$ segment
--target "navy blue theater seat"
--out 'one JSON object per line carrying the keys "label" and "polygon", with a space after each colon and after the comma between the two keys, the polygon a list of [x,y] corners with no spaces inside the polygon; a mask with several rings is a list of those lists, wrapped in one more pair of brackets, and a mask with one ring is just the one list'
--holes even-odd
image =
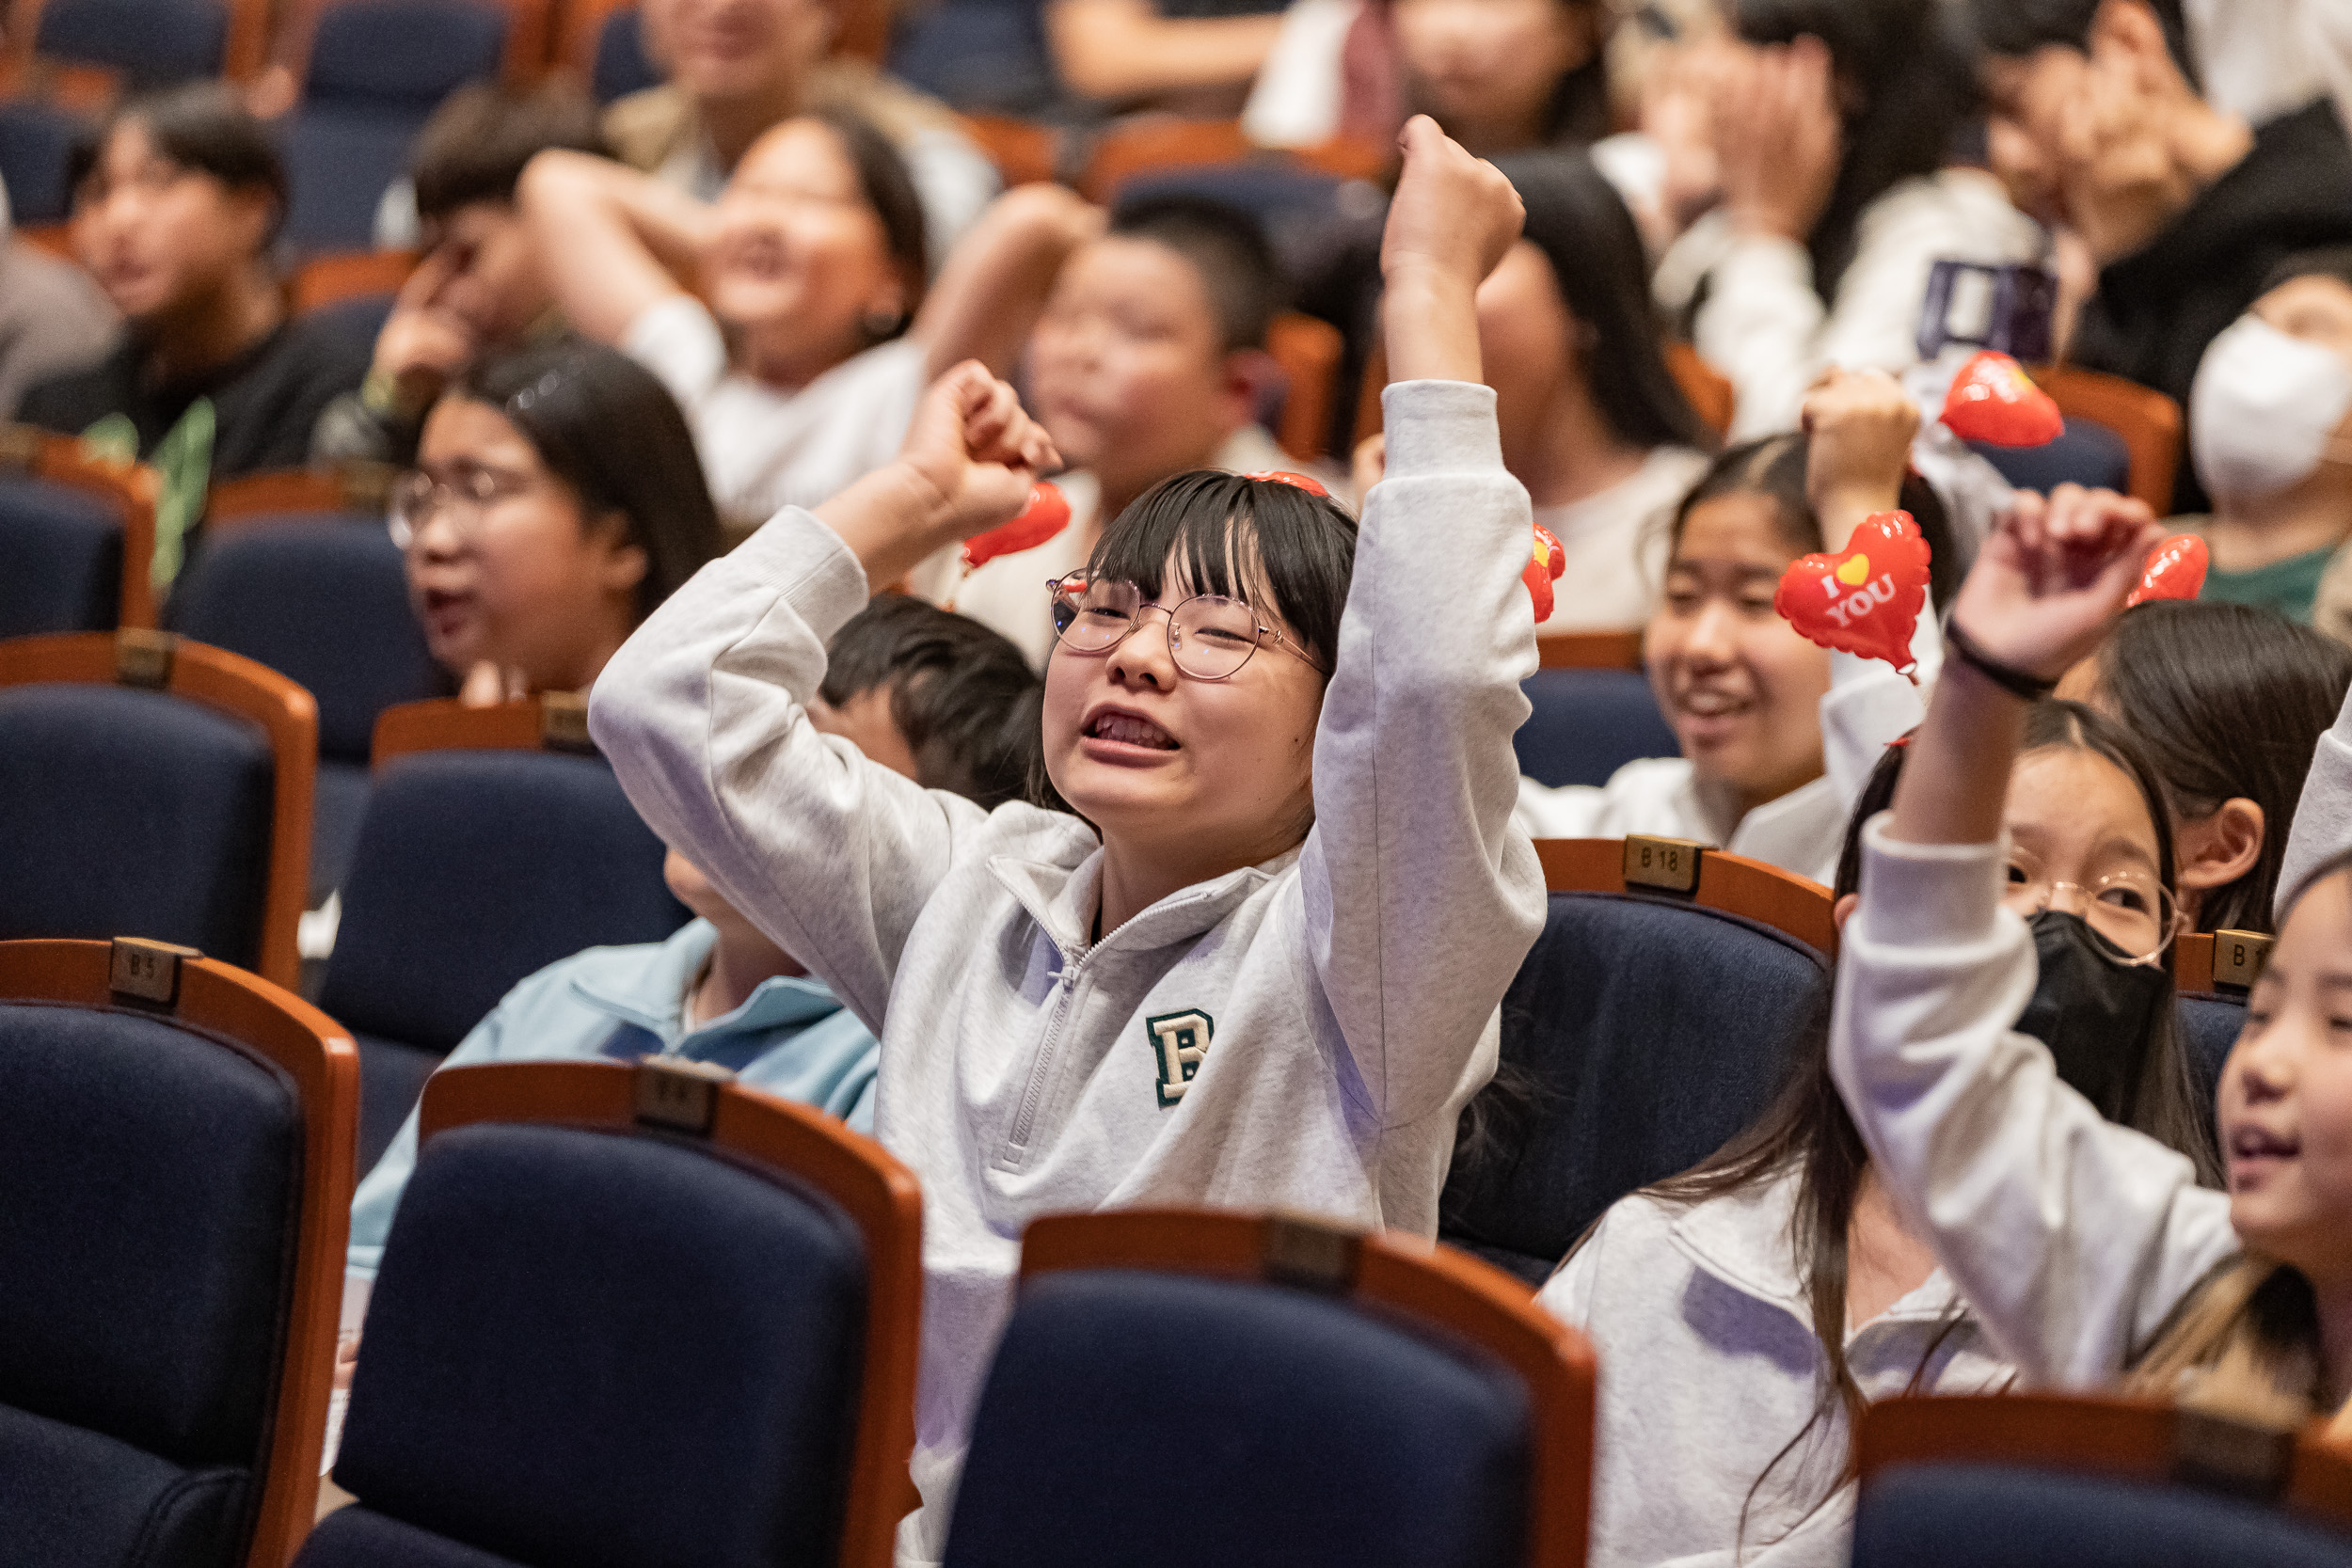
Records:
{"label": "navy blue theater seat", "polygon": [[[161,1017],[121,1009],[0,1001],[0,1560],[45,1568],[241,1568],[263,1483],[294,1291],[304,1147],[303,1115],[292,1079],[262,1056]],[[7,768],[10,742],[0,738],[0,769]]]}
{"label": "navy blue theater seat", "polygon": [[106,499],[83,489],[21,475],[0,474],[0,639],[58,632],[112,630],[119,622],[124,530],[119,513]]}
{"label": "navy blue theater seat", "polygon": [[409,607],[404,560],[378,518],[347,514],[299,514],[211,528],[175,583],[166,620],[175,631],[261,662],[307,688],[318,704],[320,752],[310,864],[310,907],[342,886],[354,854],[368,794],[370,750],[376,718],[389,705],[438,696],[445,682]]}
{"label": "navy blue theater seat", "polygon": [[1029,116],[1068,106],[1051,61],[1040,0],[941,0],[935,4],[904,8],[898,16],[888,55],[888,69],[894,75],[961,110]]}
{"label": "navy blue theater seat", "polygon": [[609,13],[599,29],[591,78],[592,92],[599,103],[609,103],[626,95],[659,86],[662,80],[661,72],[645,53],[640,8],[632,6]]}
{"label": "navy blue theater seat", "polygon": [[476,0],[336,0],[321,8],[301,103],[289,118],[279,142],[291,182],[286,236],[299,247],[324,251],[366,249],[373,245],[376,209],[386,190],[405,172],[411,143],[440,100],[461,84],[498,77],[510,23],[504,8]]}
{"label": "navy blue theater seat", "polygon": [[866,1347],[868,1257],[859,1227],[815,1188],[673,1135],[556,1125],[474,1122],[429,1137],[391,1228],[373,1295],[335,1480],[359,1500],[322,1522],[297,1558],[298,1568],[498,1568],[507,1565],[593,1564],[599,1568],[769,1568],[835,1561]]}
{"label": "navy blue theater seat", "polygon": [[2264,1568],[2352,1568],[2352,1536],[2274,1507],[2186,1487],[1989,1464],[1921,1464],[1889,1467],[1868,1480],[1861,1494],[1851,1561],[1855,1568],[2217,1568],[2232,1564],[2260,1564]]}
{"label": "navy blue theater seat", "polygon": [[1515,1568],[1525,1561],[1532,1401],[1521,1379],[1482,1348],[1337,1296],[1288,1286],[1115,1268],[1057,1270],[1025,1279],[980,1401],[946,1551],[948,1568]]}
{"label": "navy blue theater seat", "polygon": [[689,918],[662,881],[663,846],[639,818],[601,757],[519,751],[441,751],[401,755],[376,775],[343,891],[342,920],[319,1005],[354,1033],[362,1058],[359,1169],[370,1168],[405,1118],[434,1068],[514,985],[543,967],[592,946],[660,941]]}
{"label": "navy blue theater seat", "polygon": [[1769,1103],[1808,1032],[1826,1027],[1831,966],[1820,951],[1768,926],[1713,909],[1642,894],[1553,893],[1545,928],[1503,999],[1498,1079],[1474,1102],[1442,1196],[1440,1237],[1534,1283],[1546,1278],[1579,1235],[1612,1203],[1643,1186],[1692,1166],[1747,1126]]}
{"label": "navy blue theater seat", "polygon": [[35,40],[35,53],[42,57],[103,67],[121,73],[127,87],[141,88],[219,75],[225,62],[230,24],[227,7],[216,0],[43,0]]}
{"label": "navy blue theater seat", "polygon": [[71,198],[67,179],[72,149],[87,128],[86,118],[40,99],[20,98],[0,103],[0,183],[6,184],[14,224],[41,225],[62,222],[69,216]]}
{"label": "navy blue theater seat", "polygon": [[2129,451],[2122,436],[2107,425],[2079,416],[2065,419],[2063,432],[2055,441],[2037,447],[2002,447],[1981,442],[1970,443],[2012,486],[2044,493],[2066,483],[2129,493]]}
{"label": "navy blue theater seat", "polygon": [[0,688],[0,938],[140,936],[186,945],[242,968],[257,968],[271,845],[275,770],[269,740],[257,724],[165,693],[96,684],[36,684]]}
{"label": "navy blue theater seat", "polygon": [[1520,772],[1547,785],[1602,784],[1624,764],[1640,759],[1679,755],[1679,742],[1659,708],[1645,674],[1639,671],[1591,669],[1544,669],[1521,683],[1534,711],[1513,737]]}

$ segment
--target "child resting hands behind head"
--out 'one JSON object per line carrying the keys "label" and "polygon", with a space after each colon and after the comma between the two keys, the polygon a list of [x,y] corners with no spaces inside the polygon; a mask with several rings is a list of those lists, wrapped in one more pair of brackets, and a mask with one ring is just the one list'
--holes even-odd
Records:
{"label": "child resting hands behind head", "polygon": [[810,727],[804,705],[825,672],[824,634],[917,560],[1014,516],[1054,447],[980,366],[958,367],[925,397],[901,458],[811,514],[788,508],[658,612],[612,662],[591,699],[591,728],[638,807],[752,921],[807,962],[882,1039],[878,1133],[925,1184],[927,1295],[914,1473],[926,1505],[901,1534],[902,1560],[936,1560],[984,1364],[1008,1309],[1022,1227],[1038,1214],[1155,1203],[1300,1209],[1348,1223],[1433,1233],[1458,1109],[1493,1070],[1501,997],[1541,926],[1544,881],[1531,845],[1511,825],[1520,679],[1534,669],[1534,621],[1520,578],[1532,531],[1525,490],[1501,467],[1492,392],[1478,382],[1475,288],[1518,233],[1518,200],[1502,176],[1416,119],[1386,233],[1389,470],[1358,526],[1336,503],[1288,484],[1217,474],[1176,478],[1109,526],[1082,582],[1062,584],[1061,636],[1046,667],[1043,769],[1079,816],[1015,803],[991,812],[891,774]]}
{"label": "child resting hands behind head", "polygon": [[[2343,1405],[2352,1378],[2352,879],[2344,858],[2287,857],[2305,871],[2287,889],[2280,936],[2222,1074],[2217,1117],[2228,1192],[2203,1188],[2189,1159],[2099,1117],[2023,1020],[2039,944],[2007,904],[2031,845],[2003,843],[2003,798],[2032,694],[2091,653],[2107,631],[2159,531],[2139,504],[2062,487],[2045,506],[2028,498],[1989,542],[1952,609],[1948,660],[1889,813],[1865,830],[1860,904],[1845,933],[1830,1060],[1837,1085],[1895,1209],[1933,1251],[2027,1386],[2131,1388],[2257,1417],[2293,1419]],[[2146,917],[2111,879],[2088,874],[2042,882],[2054,909],[2061,893],[2106,921]],[[2311,784],[2346,763],[2323,746]]]}

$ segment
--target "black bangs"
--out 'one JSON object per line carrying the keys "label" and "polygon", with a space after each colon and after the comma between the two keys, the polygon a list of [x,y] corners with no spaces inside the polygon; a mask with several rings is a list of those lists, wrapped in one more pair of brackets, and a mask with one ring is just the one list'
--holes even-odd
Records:
{"label": "black bangs", "polygon": [[1327,671],[1335,661],[1340,622],[1349,590],[1357,535],[1356,521],[1337,502],[1294,484],[1216,470],[1198,470],[1173,476],[1140,496],[1106,529],[1086,570],[1091,579],[1134,581],[1149,599],[1159,597],[1168,562],[1177,561],[1193,592],[1237,598],[1278,615]]}

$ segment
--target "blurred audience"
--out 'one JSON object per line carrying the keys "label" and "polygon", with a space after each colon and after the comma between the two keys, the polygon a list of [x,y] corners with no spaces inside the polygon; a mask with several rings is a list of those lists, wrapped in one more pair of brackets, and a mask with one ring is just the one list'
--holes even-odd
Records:
{"label": "blurred audience", "polygon": [[87,272],[69,261],[48,254],[14,231],[5,182],[0,182],[0,420],[12,419],[24,390],[32,384],[87,365],[103,356],[119,324],[112,307]]}
{"label": "blurred audience", "polygon": [[824,109],[853,115],[880,128],[904,158],[924,211],[934,266],[1000,189],[995,170],[946,107],[861,61],[834,52],[842,12],[827,0],[644,0],[640,11],[644,48],[668,77],[664,85],[621,98],[605,114],[604,133],[622,160],[702,202],[715,202],[744,157],[767,132],[788,119]]}
{"label": "blurred audience", "polygon": [[1279,0],[1050,0],[1042,8],[1046,40],[1056,73],[1070,91],[1107,108],[1167,110],[1200,116],[1232,117],[1242,108],[1246,90],[1276,42],[1285,9]]}
{"label": "blurred audience", "polygon": [[377,338],[372,365],[360,388],[331,403],[312,434],[311,456],[319,460],[358,459],[402,465],[413,462],[424,414],[453,376],[481,355],[561,330],[562,320],[532,239],[516,205],[516,186],[531,157],[549,148],[602,152],[594,108],[583,96],[554,83],[519,97],[490,84],[475,84],[452,94],[426,123],[416,145],[411,180],[422,254]]}

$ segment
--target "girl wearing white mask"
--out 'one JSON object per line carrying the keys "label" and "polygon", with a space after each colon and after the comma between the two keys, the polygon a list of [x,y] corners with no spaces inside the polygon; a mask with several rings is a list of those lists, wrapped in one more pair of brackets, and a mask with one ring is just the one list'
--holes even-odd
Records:
{"label": "girl wearing white mask", "polygon": [[2189,413],[2191,452],[2201,480],[2214,499],[2214,515],[2185,521],[2207,540],[2213,561],[2202,596],[2269,607],[2352,641],[2352,553],[2343,548],[2352,533],[2352,245],[2305,253],[2282,264],[2249,311],[2214,340],[2203,356],[2193,385]]}

